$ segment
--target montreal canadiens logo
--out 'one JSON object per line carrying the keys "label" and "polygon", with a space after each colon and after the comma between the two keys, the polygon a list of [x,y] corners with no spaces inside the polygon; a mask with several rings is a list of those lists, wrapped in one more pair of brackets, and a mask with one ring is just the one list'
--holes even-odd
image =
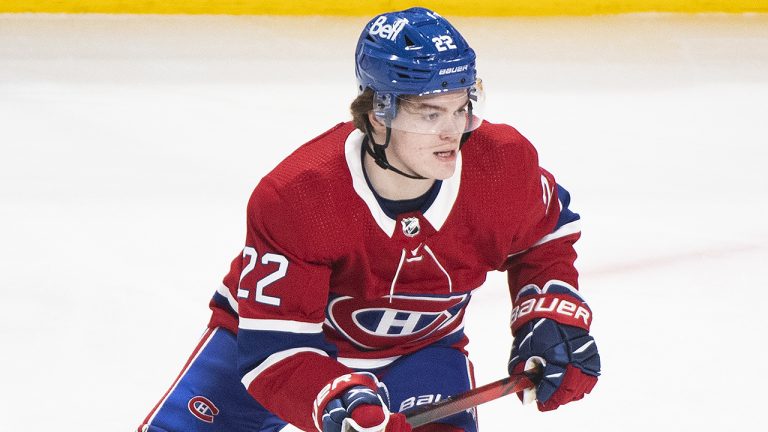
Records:
{"label": "montreal canadiens logo", "polygon": [[219,414],[219,409],[208,399],[202,396],[195,396],[188,401],[188,409],[194,416],[203,421],[209,423],[213,423],[214,417]]}
{"label": "montreal canadiens logo", "polygon": [[425,339],[440,338],[447,335],[461,325],[465,307],[469,300],[469,294],[459,294],[457,295],[428,297],[400,295],[369,301],[347,297],[339,297],[329,302],[327,309],[327,316],[334,328],[345,336],[348,340],[364,349],[381,349],[411,343],[417,343]]}
{"label": "montreal canadiens logo", "polygon": [[420,231],[420,226],[418,217],[408,217],[410,218],[405,218],[401,220],[402,229],[404,234],[409,237],[413,237],[417,235]]}

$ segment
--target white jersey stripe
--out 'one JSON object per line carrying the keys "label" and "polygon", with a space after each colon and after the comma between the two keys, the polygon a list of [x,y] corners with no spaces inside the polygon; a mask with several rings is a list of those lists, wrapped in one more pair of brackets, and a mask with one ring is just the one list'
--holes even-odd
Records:
{"label": "white jersey stripe", "polygon": [[534,244],[533,247],[546,243],[553,240],[577,233],[581,231],[580,220],[576,220],[562,226],[552,233],[544,237]]}
{"label": "white jersey stripe", "polygon": [[508,258],[521,254],[535,247],[554,240],[570,235],[578,233],[581,231],[580,220],[576,220],[562,226],[558,229],[550,234],[543,237],[528,249],[508,255]]}
{"label": "white jersey stripe", "polygon": [[216,291],[225,298],[232,309],[237,313],[239,313],[238,304],[236,299],[232,295],[227,286],[222,283]]}
{"label": "white jersey stripe", "polygon": [[239,328],[245,330],[272,331],[276,331],[294,333],[322,333],[322,323],[310,323],[298,321],[244,318],[240,317],[239,322]]}
{"label": "white jersey stripe", "polygon": [[375,359],[342,358],[342,357],[337,358],[337,361],[350,368],[355,369],[375,369],[386,366],[397,360],[401,356],[396,356],[392,357]]}
{"label": "white jersey stripe", "polygon": [[296,354],[304,352],[310,352],[322,355],[323,356],[328,357],[327,353],[321,350],[307,347],[301,347],[278,352],[275,353],[266,358],[260,365],[244,375],[241,381],[247,389],[250,385],[263,371],[281,361]]}

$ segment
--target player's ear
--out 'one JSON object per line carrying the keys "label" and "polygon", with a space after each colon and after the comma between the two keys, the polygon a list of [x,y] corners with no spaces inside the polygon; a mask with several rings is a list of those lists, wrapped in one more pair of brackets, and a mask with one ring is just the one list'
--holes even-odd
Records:
{"label": "player's ear", "polygon": [[373,129],[375,134],[379,135],[383,135],[385,133],[386,125],[377,117],[374,115],[373,111],[369,111],[367,115],[368,115],[368,119]]}

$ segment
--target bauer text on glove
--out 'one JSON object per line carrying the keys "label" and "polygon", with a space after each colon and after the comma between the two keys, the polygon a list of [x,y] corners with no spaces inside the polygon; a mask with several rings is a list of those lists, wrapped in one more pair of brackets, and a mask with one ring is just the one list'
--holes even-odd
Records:
{"label": "bauer text on glove", "polygon": [[561,405],[580,399],[592,390],[600,373],[600,359],[594,339],[589,333],[592,316],[591,311],[578,292],[568,284],[560,281],[550,281],[542,290],[534,285],[528,285],[521,290],[516,299],[512,317],[512,329],[515,336],[508,366],[509,373],[517,373],[539,364],[543,370],[542,377],[535,389],[520,397],[525,400],[535,398],[541,411],[553,410]]}

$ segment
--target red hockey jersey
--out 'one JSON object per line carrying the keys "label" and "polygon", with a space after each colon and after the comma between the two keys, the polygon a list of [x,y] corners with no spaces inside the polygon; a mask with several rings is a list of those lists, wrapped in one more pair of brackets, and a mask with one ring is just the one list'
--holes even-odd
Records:
{"label": "red hockey jersey", "polygon": [[314,430],[311,416],[313,399],[327,382],[354,369],[379,367],[433,343],[463,348],[468,343],[463,331],[464,312],[473,290],[481,286],[490,270],[507,271],[512,296],[525,285],[560,280],[577,287],[574,244],[579,235],[578,215],[568,210],[569,197],[549,173],[539,167],[535,148],[511,126],[485,123],[472,134],[459,155],[454,176],[442,182],[438,194],[426,212],[401,213],[395,221],[384,213],[367,183],[361,161],[363,135],[350,123],[340,124],[296,150],[260,181],[248,202],[246,247],[236,258],[210,305],[213,311],[210,326],[226,328],[238,334],[239,366],[244,386],[262,405],[282,418],[306,430]]}

